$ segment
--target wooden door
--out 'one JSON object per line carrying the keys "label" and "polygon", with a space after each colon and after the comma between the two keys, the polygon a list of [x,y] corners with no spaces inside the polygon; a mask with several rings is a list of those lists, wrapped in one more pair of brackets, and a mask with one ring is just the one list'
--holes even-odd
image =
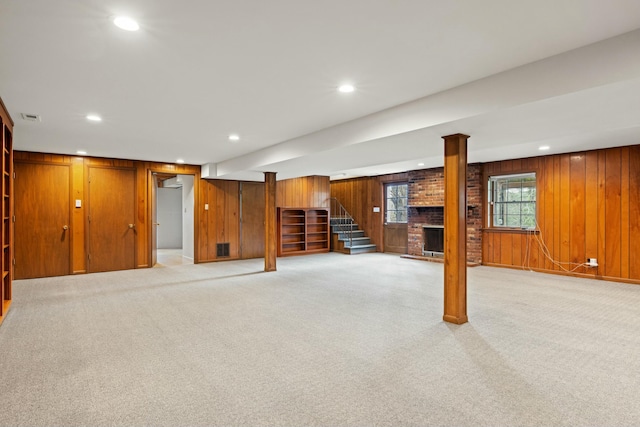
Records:
{"label": "wooden door", "polygon": [[16,162],[14,167],[15,173],[15,260],[14,278],[20,279],[68,275],[70,271],[70,241],[71,237],[70,224],[70,167],[66,165],[52,165]]}
{"label": "wooden door", "polygon": [[408,183],[391,183],[385,185],[384,189],[385,193],[385,219],[383,231],[384,239],[384,252],[406,254],[408,250],[408,228],[407,224],[408,206]]}
{"label": "wooden door", "polygon": [[89,189],[88,206],[89,210],[88,233],[88,245],[89,253],[88,272],[98,272],[131,269],[135,268],[135,170],[123,169],[89,167]]}
{"label": "wooden door", "polygon": [[265,204],[264,183],[242,182],[241,199],[241,258],[246,259],[264,257],[265,217]]}
{"label": "wooden door", "polygon": [[156,174],[150,171],[148,172],[149,176],[150,194],[151,218],[151,234],[150,232],[151,240],[150,244],[151,254],[151,268],[157,264],[157,229],[158,225],[157,216],[157,205],[158,183],[158,178]]}

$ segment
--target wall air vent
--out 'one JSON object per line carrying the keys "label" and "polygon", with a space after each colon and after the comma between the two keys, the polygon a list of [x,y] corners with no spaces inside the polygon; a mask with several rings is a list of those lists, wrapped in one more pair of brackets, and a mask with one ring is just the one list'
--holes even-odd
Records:
{"label": "wall air vent", "polygon": [[229,257],[230,255],[230,243],[218,243],[216,249],[217,249],[216,254],[217,258],[224,257]]}
{"label": "wall air vent", "polygon": [[40,115],[34,114],[25,113],[21,113],[21,116],[23,120],[33,122],[41,122],[41,118]]}

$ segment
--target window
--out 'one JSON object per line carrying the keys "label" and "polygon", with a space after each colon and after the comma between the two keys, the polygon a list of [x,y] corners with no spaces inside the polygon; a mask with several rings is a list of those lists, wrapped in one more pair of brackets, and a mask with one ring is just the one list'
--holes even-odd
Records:
{"label": "window", "polygon": [[532,229],[536,227],[536,180],[535,173],[489,177],[488,190],[490,211],[489,222],[489,227],[504,227]]}
{"label": "window", "polygon": [[407,218],[408,184],[404,183],[405,184],[387,184],[385,188],[386,198],[386,223],[407,223]]}

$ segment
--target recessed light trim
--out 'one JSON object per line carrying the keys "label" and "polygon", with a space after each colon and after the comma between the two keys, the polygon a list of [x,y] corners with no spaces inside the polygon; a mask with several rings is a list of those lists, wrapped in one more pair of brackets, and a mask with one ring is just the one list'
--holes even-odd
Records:
{"label": "recessed light trim", "polygon": [[140,28],[138,23],[133,19],[129,17],[125,16],[119,16],[113,19],[113,23],[121,29],[128,31],[136,31]]}
{"label": "recessed light trim", "polygon": [[426,164],[422,163],[419,163],[416,165],[420,166],[424,166]]}
{"label": "recessed light trim", "polygon": [[349,84],[343,84],[338,87],[338,91],[341,93],[351,93],[355,91],[355,87],[353,85]]}
{"label": "recessed light trim", "polygon": [[88,114],[86,117],[87,120],[94,122],[101,122],[102,120],[103,119],[99,116],[95,114]]}
{"label": "recessed light trim", "polygon": [[545,146],[540,146],[539,149],[541,151],[546,151],[550,149],[550,146],[544,145]]}
{"label": "recessed light trim", "polygon": [[176,163],[181,164],[185,163],[186,162],[182,159],[178,159],[177,158]]}
{"label": "recessed light trim", "polygon": [[76,153],[79,155],[86,155],[87,153],[86,151],[82,150],[78,150]]}
{"label": "recessed light trim", "polygon": [[230,134],[228,138],[231,141],[239,141],[240,139],[239,135],[235,134]]}

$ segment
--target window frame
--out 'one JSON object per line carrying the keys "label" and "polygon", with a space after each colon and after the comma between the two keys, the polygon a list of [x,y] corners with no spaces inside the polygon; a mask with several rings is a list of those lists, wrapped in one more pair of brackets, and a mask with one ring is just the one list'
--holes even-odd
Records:
{"label": "window frame", "polygon": [[[408,214],[409,190],[409,186],[407,182],[399,182],[395,183],[391,182],[384,185],[384,220],[385,224],[408,224]],[[406,200],[404,208],[404,214],[405,218],[404,221],[390,220],[388,216],[389,211],[388,206],[389,197],[387,195],[388,188],[393,187],[398,187],[401,186],[406,186],[406,195],[402,198]],[[402,210],[395,208],[397,209],[391,209],[391,211],[398,212]]]}
{"label": "window frame", "polygon": [[[484,179],[487,186],[487,192],[486,197],[488,208],[486,224],[488,228],[499,230],[533,230],[537,229],[538,208],[537,198],[538,190],[537,186],[538,182],[536,170],[524,172],[496,175],[489,175]],[[496,201],[494,197],[496,193],[495,186],[498,181],[506,181],[511,180],[515,181],[520,178],[520,201]],[[508,218],[505,220],[506,224],[495,224],[495,204],[503,205],[506,209],[510,205],[519,205],[519,225],[509,225]],[[531,186],[534,190],[534,200],[522,200],[522,195],[523,183],[525,178],[533,178],[533,185]],[[523,225],[522,217],[523,205],[534,203],[533,213],[525,216],[533,216],[533,222],[527,225]],[[507,212],[506,217],[511,216]]]}

